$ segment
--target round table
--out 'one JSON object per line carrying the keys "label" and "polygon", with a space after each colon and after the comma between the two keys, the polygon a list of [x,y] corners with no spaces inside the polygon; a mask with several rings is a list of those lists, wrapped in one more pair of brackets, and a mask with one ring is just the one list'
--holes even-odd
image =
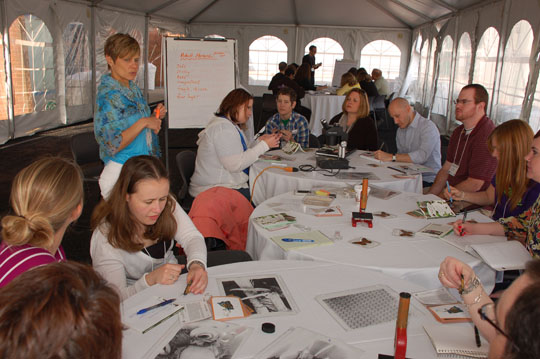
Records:
{"label": "round table", "polygon": [[[344,263],[378,271],[419,284],[429,289],[441,287],[437,277],[440,264],[446,256],[453,256],[469,264],[475,271],[488,291],[493,289],[496,272],[481,260],[442,240],[417,234],[413,237],[400,237],[393,234],[394,229],[402,229],[415,232],[430,223],[450,223],[454,218],[434,219],[412,218],[407,212],[417,209],[416,201],[439,199],[433,195],[423,195],[412,193],[403,193],[390,199],[384,200],[369,196],[366,212],[386,211],[396,218],[383,218],[374,216],[373,228],[368,228],[366,224],[358,224],[355,229],[351,224],[351,211],[358,211],[358,204],[355,199],[337,198],[331,205],[338,205],[344,215],[337,217],[317,217],[309,213],[306,206],[302,205],[302,197],[287,193],[268,200],[256,207],[250,218],[282,212],[296,217],[296,224],[280,230],[270,231],[264,229],[250,220],[246,250],[254,259],[261,260],[287,259],[300,260],[321,260],[336,263]],[[317,229],[333,241],[332,244],[286,251],[272,241],[270,237],[288,235],[294,238],[294,234]],[[381,243],[373,249],[350,243],[353,239],[364,238]],[[468,240],[474,237],[482,241],[505,241],[506,237],[492,236],[467,236]],[[470,212],[468,219],[475,219],[482,223],[490,220],[478,212]],[[453,233],[446,238],[454,237]]]}
{"label": "round table", "polygon": [[342,105],[345,99],[345,96],[340,96],[321,93],[315,93],[313,94],[307,93],[302,100],[302,105],[308,108],[312,111],[309,127],[311,133],[317,136],[322,135],[322,129],[321,120],[325,120],[328,122],[336,115],[342,112]]}
{"label": "round table", "polygon": [[334,186],[343,187],[363,182],[361,178],[346,178],[348,173],[373,173],[379,180],[370,180],[371,183],[383,188],[399,191],[422,193],[422,175],[405,176],[387,167],[400,163],[386,163],[368,158],[362,155],[366,151],[355,151],[347,157],[350,166],[356,168],[347,170],[341,170],[337,176],[328,176],[329,173],[320,171],[308,172],[287,172],[279,168],[271,168],[267,170],[255,181],[256,176],[268,166],[290,166],[298,168],[302,165],[310,165],[315,166],[316,161],[314,149],[306,149],[306,153],[299,151],[291,155],[285,155],[282,150],[269,151],[266,155],[277,155],[292,159],[291,161],[275,161],[257,160],[250,168],[250,191],[253,191],[253,186],[255,182],[255,189],[252,200],[257,205],[268,199],[281,194],[296,190],[310,190],[316,187]]}
{"label": "round table", "polygon": [[[206,295],[221,295],[217,280],[224,278],[279,276],[298,310],[295,314],[289,314],[267,317],[254,316],[230,321],[235,324],[252,328],[248,338],[234,355],[235,359],[252,358],[291,327],[301,327],[341,341],[359,348],[363,352],[358,358],[375,358],[378,353],[393,354],[393,346],[395,327],[395,320],[350,331],[346,331],[316,300],[315,296],[378,285],[383,285],[398,293],[402,291],[415,292],[425,290],[422,286],[351,265],[312,261],[252,261],[208,268],[209,280]],[[132,329],[128,329],[123,332],[123,344],[122,357],[128,359],[153,358],[159,350],[164,338],[173,336],[182,325],[173,317],[145,334],[141,334]],[[408,328],[408,341],[407,356],[419,359],[433,359],[437,356],[421,325],[437,323],[431,314],[420,304],[412,298]],[[138,309],[144,299],[150,297],[175,298],[179,304],[203,300],[203,295],[182,295],[186,282],[186,275],[182,275],[174,285],[155,285],[144,290],[125,300],[122,304],[122,314]],[[275,326],[275,333],[269,334],[260,331],[263,322],[272,322]],[[458,324],[468,326],[472,329],[468,323]]]}

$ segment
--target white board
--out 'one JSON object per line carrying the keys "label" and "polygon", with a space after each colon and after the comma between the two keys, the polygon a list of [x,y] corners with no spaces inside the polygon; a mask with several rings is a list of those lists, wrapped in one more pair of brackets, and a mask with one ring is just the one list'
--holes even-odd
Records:
{"label": "white board", "polygon": [[217,110],[222,100],[236,86],[235,75],[235,40],[210,40],[166,38],[166,94],[169,122],[169,128],[204,128],[211,117]]}
{"label": "white board", "polygon": [[352,67],[358,68],[359,66],[359,61],[357,60],[351,60],[345,59],[343,60],[336,60],[335,62],[333,78],[332,82],[332,86],[336,87],[340,87],[341,80],[341,76],[345,73]]}

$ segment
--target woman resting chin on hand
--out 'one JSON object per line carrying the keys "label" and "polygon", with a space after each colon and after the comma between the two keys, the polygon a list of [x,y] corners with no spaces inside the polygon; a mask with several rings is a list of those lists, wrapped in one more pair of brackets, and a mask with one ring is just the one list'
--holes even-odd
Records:
{"label": "woman resting chin on hand", "polygon": [[91,242],[91,253],[94,269],[116,288],[124,299],[147,287],[157,284],[169,285],[175,283],[185,266],[180,264],[173,254],[174,238],[183,248],[187,256],[188,282],[192,282],[190,291],[195,294],[203,293],[208,283],[206,268],[206,247],[202,236],[182,209],[174,207],[176,203],[169,193],[169,180],[165,167],[157,158],[150,156],[139,156],[128,159],[122,168],[119,179],[107,200],[102,200],[93,212],[92,221],[94,230]]}

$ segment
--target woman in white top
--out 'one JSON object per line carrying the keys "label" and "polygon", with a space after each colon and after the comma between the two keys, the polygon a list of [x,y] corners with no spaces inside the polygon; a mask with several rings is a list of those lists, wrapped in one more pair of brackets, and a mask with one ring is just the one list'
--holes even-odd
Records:
{"label": "woman in white top", "polygon": [[94,269],[116,288],[123,299],[128,297],[143,289],[158,283],[168,285],[175,283],[185,266],[179,264],[173,253],[174,239],[181,245],[187,255],[188,283],[192,281],[191,292],[196,294],[204,292],[208,281],[206,267],[207,252],[203,237],[182,209],[175,208],[176,202],[169,193],[169,181],[167,172],[160,160],[152,156],[139,156],[128,159],[122,168],[119,178],[107,200],[102,200],[95,209],[92,217],[93,233],[90,248]]}
{"label": "woman in white top", "polygon": [[194,198],[200,193],[210,188],[220,186],[236,189],[249,199],[249,166],[256,161],[259,156],[273,147],[279,147],[280,134],[269,134],[261,136],[258,140],[249,147],[242,130],[252,113],[253,97],[246,91],[242,89],[234,89],[223,100],[218,111],[205,128],[199,135],[198,143],[198,149],[194,174],[190,181],[189,192]]}

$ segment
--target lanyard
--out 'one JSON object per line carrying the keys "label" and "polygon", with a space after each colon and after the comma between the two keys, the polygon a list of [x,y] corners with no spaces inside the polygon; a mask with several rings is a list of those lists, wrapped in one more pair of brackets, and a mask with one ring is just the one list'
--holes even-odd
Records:
{"label": "lanyard", "polygon": [[[241,141],[244,153],[247,149],[247,145],[243,135],[242,134],[238,127],[235,126],[240,136]],[[249,175],[249,166],[242,171],[247,175]]]}
{"label": "lanyard", "polygon": [[[470,134],[468,135],[466,135],[466,141],[463,149],[461,154],[459,163],[457,163],[458,167],[460,166],[468,141]],[[457,156],[457,151],[459,150],[459,146],[461,138],[462,135],[465,129],[463,128],[458,139],[458,143],[456,147],[456,152],[454,156],[453,162],[455,165],[455,160]]]}

